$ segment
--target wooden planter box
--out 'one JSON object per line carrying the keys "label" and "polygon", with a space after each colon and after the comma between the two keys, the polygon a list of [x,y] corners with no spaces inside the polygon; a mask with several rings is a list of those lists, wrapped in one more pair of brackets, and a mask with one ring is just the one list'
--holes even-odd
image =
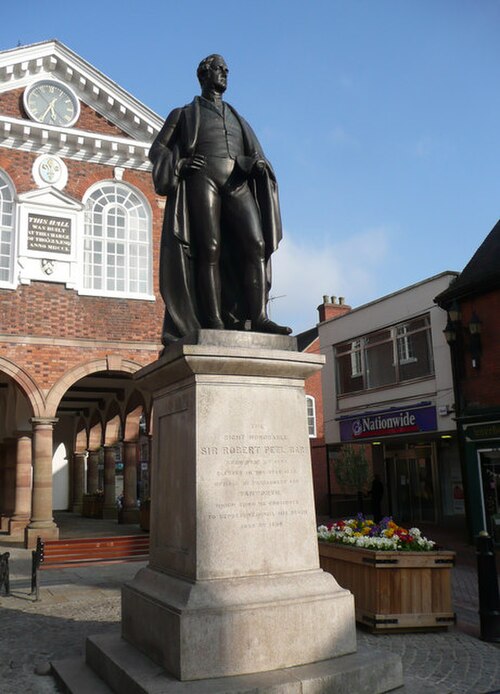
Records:
{"label": "wooden planter box", "polygon": [[320,565],[326,571],[332,574],[341,586],[350,590],[354,594],[356,620],[377,632],[443,629],[455,622],[455,615],[452,608],[451,571],[454,565],[455,553],[450,551],[412,552],[379,551],[345,546],[333,543],[319,542]]}
{"label": "wooden planter box", "polygon": [[82,516],[89,518],[94,518],[103,519],[103,510],[104,500],[102,496],[87,495],[83,495],[82,502]]}

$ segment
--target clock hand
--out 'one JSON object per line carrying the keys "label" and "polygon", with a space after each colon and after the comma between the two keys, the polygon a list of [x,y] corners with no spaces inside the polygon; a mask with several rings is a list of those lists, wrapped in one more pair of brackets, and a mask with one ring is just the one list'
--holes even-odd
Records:
{"label": "clock hand", "polygon": [[49,104],[47,108],[41,117],[41,120],[44,120],[49,111],[53,112],[51,114],[51,116],[54,120],[55,119],[53,114],[54,112],[54,104],[56,100],[57,99],[53,99]]}

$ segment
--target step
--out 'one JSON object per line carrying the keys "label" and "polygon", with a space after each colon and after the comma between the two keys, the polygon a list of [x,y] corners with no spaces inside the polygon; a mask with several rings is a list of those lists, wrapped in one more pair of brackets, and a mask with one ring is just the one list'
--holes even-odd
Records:
{"label": "step", "polygon": [[[181,682],[166,673],[148,658],[122,639],[117,632],[90,637],[87,641],[87,660],[106,680],[113,692],[132,694],[300,694],[304,691],[341,694],[380,694],[400,687],[403,683],[400,657],[395,655],[371,650],[362,650],[353,654],[321,662],[282,670],[207,680]],[[87,689],[87,681],[82,674],[83,662],[79,666],[73,661],[56,661],[51,664],[59,679],[71,694],[109,694],[110,690]]]}

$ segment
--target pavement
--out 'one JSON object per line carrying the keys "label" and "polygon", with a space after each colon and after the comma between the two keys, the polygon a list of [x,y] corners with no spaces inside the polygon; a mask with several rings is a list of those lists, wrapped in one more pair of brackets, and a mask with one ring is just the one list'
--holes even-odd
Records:
{"label": "pavement", "polygon": [[[0,594],[0,693],[5,694],[31,692],[38,694],[53,694],[59,690],[50,672],[50,661],[82,655],[86,636],[117,630],[120,620],[120,588],[123,582],[130,580],[145,563],[137,562],[58,569],[41,572],[40,601],[36,602],[30,592],[31,570],[31,551],[23,548],[21,538],[11,537],[0,533],[0,553],[10,551],[11,596]],[[394,634],[372,634],[361,628],[357,629],[358,648],[398,653],[402,659],[405,678],[405,687],[396,691],[404,694],[500,694],[500,645],[480,641],[476,560],[475,549],[467,543],[462,529],[440,530],[423,527],[424,534],[457,553],[457,564],[452,573],[453,605],[457,615],[457,625],[441,632]],[[143,532],[135,525],[121,525],[109,520],[83,519],[71,513],[57,513],[56,518],[62,539],[70,537],[96,537],[117,534],[137,534]]]}

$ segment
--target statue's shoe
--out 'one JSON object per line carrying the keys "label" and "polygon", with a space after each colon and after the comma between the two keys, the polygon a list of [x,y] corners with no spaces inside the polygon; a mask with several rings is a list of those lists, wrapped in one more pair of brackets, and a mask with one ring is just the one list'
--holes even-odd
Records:
{"label": "statue's shoe", "polygon": [[220,330],[224,330],[225,328],[224,322],[221,319],[215,318],[210,320],[207,323],[207,328],[209,329]]}
{"label": "statue's shoe", "polygon": [[282,326],[269,319],[265,319],[257,322],[252,323],[252,329],[256,332],[275,334],[289,335],[292,333],[292,329],[287,326]]}

